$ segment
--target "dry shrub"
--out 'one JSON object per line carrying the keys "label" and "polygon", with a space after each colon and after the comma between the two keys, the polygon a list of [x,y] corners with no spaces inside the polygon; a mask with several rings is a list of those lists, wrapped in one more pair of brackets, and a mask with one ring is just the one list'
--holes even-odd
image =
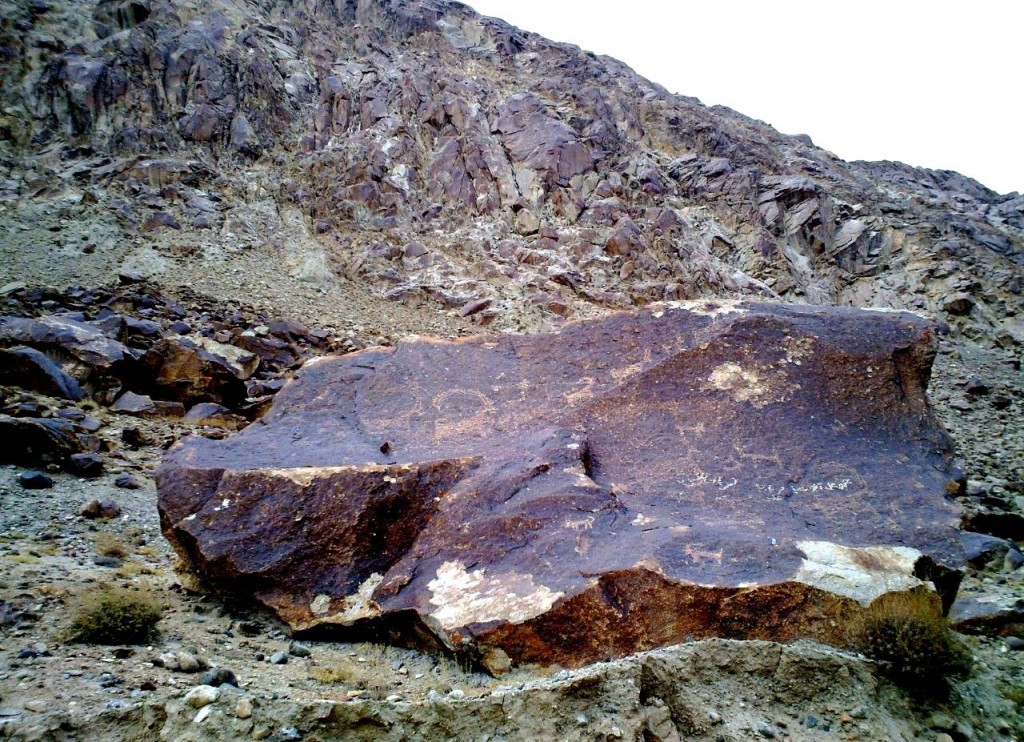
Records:
{"label": "dry shrub", "polygon": [[128,553],[128,548],[122,539],[116,534],[109,532],[100,532],[93,539],[95,548],[100,555],[109,557],[113,557],[122,559],[126,557]]}
{"label": "dry shrub", "polygon": [[971,665],[971,654],[953,631],[943,613],[940,600],[933,592],[921,591],[887,593],[874,600],[863,617],[855,627],[852,642],[856,649],[878,663],[883,672],[899,683],[923,689],[944,685],[946,678],[967,675]]}
{"label": "dry shrub", "polygon": [[319,666],[309,668],[309,677],[317,681],[325,684],[348,683],[352,683],[356,680],[357,676],[350,667],[320,667]]}
{"label": "dry shrub", "polygon": [[149,592],[120,589],[104,589],[96,593],[91,593],[80,598],[80,604],[74,615],[68,634],[68,641],[97,644],[145,644],[157,635],[156,626],[162,615],[162,606]]}

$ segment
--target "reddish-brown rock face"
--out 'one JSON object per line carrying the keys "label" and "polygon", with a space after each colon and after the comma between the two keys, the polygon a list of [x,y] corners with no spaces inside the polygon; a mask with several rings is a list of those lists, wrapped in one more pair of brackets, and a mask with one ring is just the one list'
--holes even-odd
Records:
{"label": "reddish-brown rock face", "polygon": [[417,641],[428,635],[457,649],[526,662],[574,665],[700,636],[841,639],[844,619],[882,592],[912,588],[930,579],[949,602],[963,557],[955,528],[959,510],[946,498],[953,479],[948,438],[930,414],[925,391],[935,348],[931,324],[915,315],[746,302],[659,305],[566,326],[557,334],[471,337],[457,342],[410,338],[397,346],[311,361],[279,394],[267,417],[229,440],[188,439],[171,450],[157,477],[164,532],[199,575],[215,587],[261,600],[298,630],[339,626],[382,631],[394,641]]}

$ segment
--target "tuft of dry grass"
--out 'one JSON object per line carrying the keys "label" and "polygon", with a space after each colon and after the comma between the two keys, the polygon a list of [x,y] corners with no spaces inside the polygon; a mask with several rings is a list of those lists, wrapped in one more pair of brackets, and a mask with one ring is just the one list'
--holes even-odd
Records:
{"label": "tuft of dry grass", "polygon": [[128,554],[128,548],[124,541],[116,534],[109,532],[100,532],[94,537],[93,542],[97,552],[103,556],[124,559]]}
{"label": "tuft of dry grass", "polygon": [[157,635],[156,627],[162,615],[162,607],[155,597],[145,590],[108,589],[79,596],[71,625],[67,633],[68,641],[96,644],[145,644]]}
{"label": "tuft of dry grass", "polygon": [[325,667],[318,666],[309,668],[309,677],[323,684],[345,684],[354,683],[357,677],[350,667],[346,666],[335,666]]}
{"label": "tuft of dry grass", "polygon": [[927,590],[883,594],[874,601],[854,628],[852,634],[852,645],[878,664],[881,670],[900,684],[922,687],[942,685],[948,678],[966,675],[971,667],[971,654],[952,630],[942,611],[939,597]]}

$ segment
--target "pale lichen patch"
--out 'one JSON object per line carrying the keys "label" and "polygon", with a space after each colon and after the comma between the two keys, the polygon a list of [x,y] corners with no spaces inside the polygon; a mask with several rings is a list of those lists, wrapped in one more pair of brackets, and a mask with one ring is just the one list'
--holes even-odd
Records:
{"label": "pale lichen patch", "polygon": [[914,567],[922,553],[910,547],[892,546],[851,547],[823,541],[802,541],[795,544],[806,556],[793,580],[833,593],[853,599],[866,606],[879,596],[888,592],[908,590],[926,584],[913,576]]}
{"label": "pale lichen patch", "polygon": [[331,600],[331,596],[324,594],[318,594],[310,604],[310,610],[313,615],[317,616],[321,616],[325,615],[329,612]]}
{"label": "pale lichen patch", "polygon": [[543,614],[564,594],[534,583],[532,575],[512,572],[488,575],[486,569],[468,571],[460,561],[448,561],[439,566],[435,578],[427,584],[432,593],[430,603],[438,609],[431,614],[447,631],[472,624],[499,621],[518,623]]}
{"label": "pale lichen patch", "polygon": [[729,392],[734,399],[739,402],[747,402],[755,400],[763,395],[765,391],[758,374],[754,371],[745,369],[735,363],[727,362],[714,368],[708,378],[708,382],[716,389]]}

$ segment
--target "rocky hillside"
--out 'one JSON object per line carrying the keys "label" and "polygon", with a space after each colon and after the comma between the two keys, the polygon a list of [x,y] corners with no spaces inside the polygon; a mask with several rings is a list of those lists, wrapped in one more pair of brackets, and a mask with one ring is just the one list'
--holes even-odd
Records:
{"label": "rocky hillside", "polygon": [[[914,740],[1021,739],[1024,697],[1018,650],[1024,647],[1024,415],[1024,195],[1000,195],[959,174],[889,163],[843,162],[805,136],[788,136],[734,111],[671,94],[615,60],[545,39],[444,0],[0,0],[0,463],[0,735],[21,739],[295,739],[538,738],[556,728],[558,739],[891,739]],[[699,641],[569,673],[524,666],[499,679],[468,672],[448,659],[371,644],[294,644],[285,625],[251,607],[186,591],[158,522],[152,476],[165,448],[187,433],[222,439],[261,415],[296,368],[313,356],[393,344],[403,336],[540,330],[656,301],[722,297],[914,310],[938,320],[939,346],[929,393],[968,477],[947,492],[961,508],[967,568],[951,617],[973,656],[973,670],[938,701],[905,694],[861,657],[816,645]],[[71,612],[98,584],[151,589],[165,610],[154,646],[113,648],[64,642]]]}
{"label": "rocky hillside", "polygon": [[[797,301],[919,309],[958,318],[969,315],[971,333],[1019,335],[1019,325],[1003,325],[1021,306],[1020,266],[1024,260],[1024,196],[997,194],[962,176],[887,163],[847,163],[816,147],[807,136],[790,137],[728,109],[669,94],[619,62],[538,37],[446,0],[280,1],[107,0],[78,3],[39,0],[5,4],[3,10],[0,139],[6,221],[24,229],[5,241],[4,273],[15,281],[33,260],[70,279],[125,262],[170,283],[209,280],[239,267],[279,281],[282,267],[297,281],[361,283],[373,296],[508,328],[541,326],[604,308],[716,294],[751,294]],[[261,293],[244,275],[225,290]],[[19,236],[34,248],[6,253]],[[74,229],[83,217],[96,224],[83,234]]]}

